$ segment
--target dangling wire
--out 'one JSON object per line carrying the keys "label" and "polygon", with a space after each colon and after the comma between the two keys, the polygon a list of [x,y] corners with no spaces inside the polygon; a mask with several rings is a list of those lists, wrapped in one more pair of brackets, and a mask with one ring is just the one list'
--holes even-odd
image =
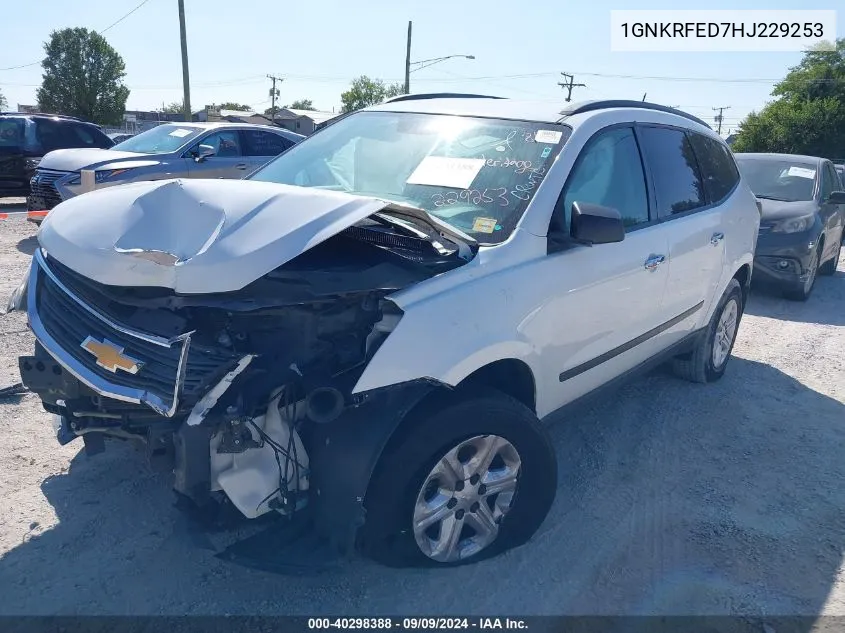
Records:
{"label": "dangling wire", "polygon": [[[291,484],[294,483],[294,509],[300,491],[300,469],[306,469],[299,461],[296,443],[293,436],[297,431],[294,423],[297,410],[297,404],[293,399],[291,386],[286,386],[283,391],[284,403],[278,408],[284,413],[289,429],[288,446],[284,448],[272,438],[251,419],[247,421],[255,430],[264,442],[268,444],[274,452],[279,472],[279,487],[262,500],[258,505],[259,507],[278,492],[286,502],[289,497]],[[288,480],[287,473],[292,464],[294,478],[292,482]]]}

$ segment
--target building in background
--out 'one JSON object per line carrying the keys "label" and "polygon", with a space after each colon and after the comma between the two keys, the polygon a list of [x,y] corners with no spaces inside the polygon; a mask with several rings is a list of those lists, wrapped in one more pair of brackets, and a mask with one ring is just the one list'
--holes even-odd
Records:
{"label": "building in background", "polygon": [[310,135],[329,121],[339,116],[339,113],[319,111],[291,109],[283,108],[278,111],[275,118],[277,124],[291,131],[305,135]]}

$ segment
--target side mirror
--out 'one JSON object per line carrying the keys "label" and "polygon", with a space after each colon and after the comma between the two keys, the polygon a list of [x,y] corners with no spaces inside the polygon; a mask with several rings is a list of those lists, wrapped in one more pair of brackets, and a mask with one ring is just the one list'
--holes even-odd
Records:
{"label": "side mirror", "polygon": [[845,191],[833,191],[830,195],[827,202],[834,204],[845,204]]}
{"label": "side mirror", "polygon": [[210,157],[215,155],[216,151],[214,147],[209,145],[201,144],[198,147],[195,158],[195,161],[199,163]]}
{"label": "side mirror", "polygon": [[620,242],[624,240],[625,228],[621,215],[616,209],[589,203],[575,201],[572,206],[570,235],[576,241],[589,244],[602,244]]}

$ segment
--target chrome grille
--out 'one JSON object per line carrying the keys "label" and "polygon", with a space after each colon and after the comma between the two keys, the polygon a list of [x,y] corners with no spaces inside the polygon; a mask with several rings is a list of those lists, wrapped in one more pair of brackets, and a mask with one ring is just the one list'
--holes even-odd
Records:
{"label": "chrome grille", "polygon": [[[41,340],[42,345],[61,361],[70,358],[70,365],[83,367],[88,380],[69,365],[69,370],[101,394],[125,400],[143,402],[165,415],[174,415],[180,402],[188,406],[198,400],[209,386],[221,378],[234,364],[236,357],[227,351],[195,344],[189,337],[178,337],[162,344],[163,338],[156,342],[157,336],[131,332],[97,311],[98,306],[88,310],[61,279],[59,266],[49,268],[39,251],[35,257],[37,269],[35,274],[34,305],[30,305],[30,316],[36,336]],[[99,341],[106,340],[123,348],[123,353],[144,363],[136,374],[119,371],[113,372],[97,364],[96,359],[81,346],[89,336]],[[38,336],[41,327],[48,337]],[[135,394],[132,398],[126,397],[127,392]]]}
{"label": "chrome grille", "polygon": [[35,173],[30,182],[31,196],[40,199],[43,203],[46,210],[50,210],[62,201],[62,197],[55,185],[56,181],[71,172],[42,169],[36,169]]}

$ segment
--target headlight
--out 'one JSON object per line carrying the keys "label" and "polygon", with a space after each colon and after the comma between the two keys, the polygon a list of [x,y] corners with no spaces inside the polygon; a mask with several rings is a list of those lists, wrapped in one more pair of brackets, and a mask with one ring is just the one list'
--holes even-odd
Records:
{"label": "headlight", "polygon": [[95,182],[99,184],[108,180],[113,179],[131,170],[127,168],[128,169],[103,170],[95,172]]}
{"label": "headlight", "polygon": [[30,272],[28,269],[25,277],[9,298],[7,306],[6,313],[17,311],[26,312],[26,303],[28,291],[28,285],[30,276]]}
{"label": "headlight", "polygon": [[772,232],[789,233],[795,233],[805,231],[812,227],[815,221],[815,217],[814,213],[809,215],[783,220],[775,224],[772,228]]}
{"label": "headlight", "polygon": [[35,170],[41,162],[42,158],[40,156],[35,158],[25,158],[25,168],[29,170]]}

